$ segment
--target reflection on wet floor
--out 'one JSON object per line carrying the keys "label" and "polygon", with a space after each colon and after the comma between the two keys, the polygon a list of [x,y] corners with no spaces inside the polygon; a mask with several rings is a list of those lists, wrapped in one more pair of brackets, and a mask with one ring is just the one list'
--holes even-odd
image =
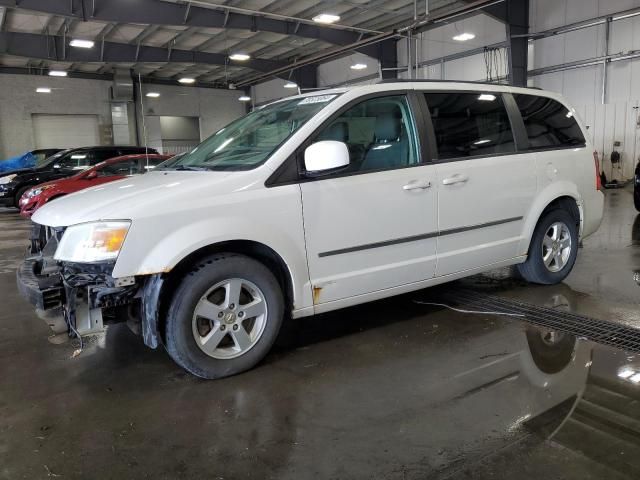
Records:
{"label": "reflection on wet floor", "polygon": [[[71,359],[74,344],[49,345],[47,329],[17,295],[12,272],[0,272],[0,286],[5,307],[0,313],[0,478],[126,478],[387,479],[462,478],[640,479],[640,356],[592,343],[558,331],[533,328],[521,319],[483,314],[464,314],[435,306],[415,304],[428,290],[316,317],[287,322],[275,348],[262,365],[245,374],[215,382],[199,381],[176,367],[162,351],[151,351],[123,325],[113,326],[90,342],[81,356]],[[635,216],[618,197],[618,211],[608,213],[608,231],[586,241],[576,269],[565,285],[535,288],[518,280],[508,268],[471,278],[443,288],[462,287],[555,309],[640,327],[632,271],[640,267],[631,238]],[[3,248],[27,234],[13,213],[0,212],[0,248],[8,265],[20,258],[20,248]],[[611,271],[600,260],[616,257],[617,270]],[[609,296],[614,281],[625,285]]]}

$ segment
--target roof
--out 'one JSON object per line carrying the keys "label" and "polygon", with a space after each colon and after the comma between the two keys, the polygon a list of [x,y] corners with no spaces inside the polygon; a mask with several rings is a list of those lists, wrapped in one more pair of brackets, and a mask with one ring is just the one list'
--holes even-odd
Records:
{"label": "roof", "polygon": [[[137,0],[133,2],[118,2],[106,0],[89,2],[88,12],[78,8],[75,1],[29,0],[27,9],[18,2],[0,2],[0,10],[0,43],[3,39],[8,48],[0,54],[0,67],[16,68],[45,73],[52,68],[85,74],[107,74],[119,69],[134,71],[149,78],[177,81],[180,77],[189,77],[204,85],[221,86],[240,82],[255,75],[255,70],[271,71],[273,67],[286,65],[332,47],[350,45],[360,39],[412,23],[415,3],[411,0],[353,0],[340,2],[333,0],[319,2],[315,0],[212,0],[187,1],[179,0]],[[431,15],[443,14],[474,4],[477,0],[430,0],[429,7]],[[330,25],[316,24],[311,18],[320,13],[332,13],[341,16],[338,23]],[[67,46],[71,38],[93,40],[97,45],[89,52]],[[235,52],[248,53],[252,58],[247,62],[229,61],[228,55]],[[425,4],[418,2],[421,15]]]}

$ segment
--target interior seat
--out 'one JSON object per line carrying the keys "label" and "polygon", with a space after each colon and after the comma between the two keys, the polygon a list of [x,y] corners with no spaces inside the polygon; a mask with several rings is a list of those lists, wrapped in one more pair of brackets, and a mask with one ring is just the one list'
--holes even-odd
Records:
{"label": "interior seat", "polygon": [[362,166],[362,170],[372,170],[396,168],[408,164],[408,144],[406,139],[406,135],[402,135],[402,130],[401,119],[398,111],[398,116],[390,112],[384,112],[376,118],[374,141],[367,150]]}

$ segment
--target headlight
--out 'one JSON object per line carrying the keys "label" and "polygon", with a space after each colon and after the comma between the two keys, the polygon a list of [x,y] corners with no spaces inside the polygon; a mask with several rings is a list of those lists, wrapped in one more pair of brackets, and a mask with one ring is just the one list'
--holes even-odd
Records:
{"label": "headlight", "polygon": [[35,188],[30,190],[26,193],[27,198],[32,198],[36,196],[41,194],[44,191],[53,188],[53,185],[43,185],[45,186]]}
{"label": "headlight", "polygon": [[17,175],[18,174],[12,174],[6,176],[0,177],[0,184],[6,184],[12,181]]}
{"label": "headlight", "polygon": [[111,260],[115,260],[118,256],[131,224],[129,221],[107,221],[105,222],[95,222],[71,226],[66,229],[54,256],[55,260],[82,263],[97,262]]}

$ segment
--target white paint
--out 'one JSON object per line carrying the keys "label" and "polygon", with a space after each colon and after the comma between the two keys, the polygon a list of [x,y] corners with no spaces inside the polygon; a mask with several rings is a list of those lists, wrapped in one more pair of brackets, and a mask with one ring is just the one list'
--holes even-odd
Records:
{"label": "white paint", "polygon": [[[449,82],[438,84],[411,83],[374,85],[330,92],[342,93],[284,142],[264,164],[250,171],[203,172],[199,171],[158,171],[69,195],[39,209],[33,217],[34,222],[57,227],[101,220],[131,220],[131,226],[113,271],[115,278],[145,275],[169,271],[187,255],[205,246],[238,239],[259,242],[273,249],[284,259],[293,281],[294,316],[309,315],[413,290],[496,266],[509,265],[524,261],[533,229],[543,208],[560,195],[575,197],[582,213],[581,236],[588,236],[598,228],[603,212],[603,194],[595,189],[595,171],[590,144],[586,148],[531,155],[515,155],[476,160],[480,169],[466,168],[462,162],[414,167],[311,181],[267,188],[265,182],[279,166],[329,118],[348,103],[369,94],[403,89],[428,90],[468,90],[469,84]],[[321,258],[318,253],[479,224],[488,219],[489,212],[524,217],[518,229],[497,229],[457,236],[451,244],[441,243],[447,260],[439,277],[434,278],[439,244],[434,236]],[[483,92],[533,93],[529,90],[494,85],[483,86]],[[443,181],[450,172],[468,176],[468,181],[460,186]],[[413,182],[431,182],[430,186],[417,190],[403,188]],[[534,92],[562,102],[562,98],[552,93]],[[311,285],[322,287],[314,303]],[[550,163],[555,173],[551,178],[545,172]],[[534,163],[537,176],[534,183],[530,175]],[[471,207],[485,205],[486,213]]]}

